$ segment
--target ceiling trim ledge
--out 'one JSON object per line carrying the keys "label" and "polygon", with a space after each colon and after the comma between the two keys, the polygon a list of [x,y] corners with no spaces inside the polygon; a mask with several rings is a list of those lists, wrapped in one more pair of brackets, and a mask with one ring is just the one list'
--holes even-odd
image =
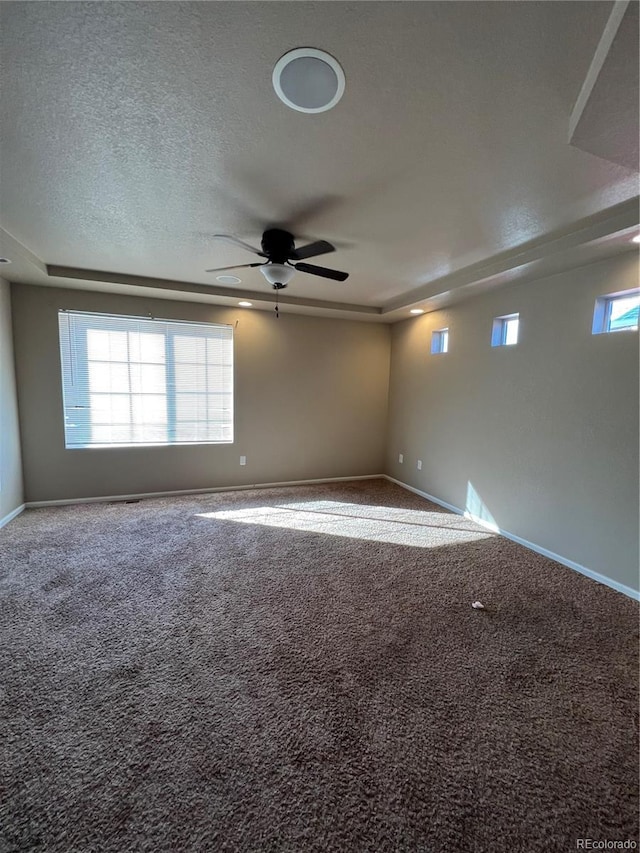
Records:
{"label": "ceiling trim ledge", "polygon": [[47,274],[47,269],[44,262],[4,228],[0,228],[0,243],[4,255],[11,256],[12,262],[19,258],[29,265],[36,268],[40,274]]}
{"label": "ceiling trim ledge", "polygon": [[567,141],[571,142],[578,124],[605,62],[630,2],[630,0],[616,0],[610,15],[573,109],[569,123],[569,137]]}
{"label": "ceiling trim ledge", "polygon": [[383,315],[482,281],[511,271],[605,237],[633,228],[640,222],[640,197],[636,196],[606,210],[580,220],[567,228],[557,230],[498,254],[492,257],[433,280],[386,303],[382,308]]}
{"label": "ceiling trim ledge", "polygon": [[191,293],[275,304],[305,307],[348,312],[356,314],[381,315],[382,311],[381,307],[318,300],[301,297],[296,297],[273,291],[259,292],[186,282],[133,275],[47,264],[46,269],[48,277],[53,277],[118,284],[177,292]]}

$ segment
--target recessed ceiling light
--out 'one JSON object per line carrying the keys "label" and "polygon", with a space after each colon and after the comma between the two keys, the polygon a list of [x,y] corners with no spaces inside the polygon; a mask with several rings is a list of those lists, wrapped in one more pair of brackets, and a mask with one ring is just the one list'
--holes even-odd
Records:
{"label": "recessed ceiling light", "polygon": [[415,308],[410,310],[410,313],[416,315],[423,314],[425,310],[421,309]]}
{"label": "recessed ceiling light", "polygon": [[11,260],[5,257],[0,257],[0,264],[10,264],[11,262]]}
{"label": "recessed ceiling light", "polygon": [[305,113],[319,113],[329,110],[339,102],[344,92],[345,84],[345,76],[342,68],[335,58],[323,51],[312,48],[299,48],[288,52],[278,60],[273,71],[272,80],[274,88],[279,98],[292,109]]}
{"label": "recessed ceiling light", "polygon": [[252,303],[248,301],[241,301],[237,304],[242,307],[252,307]]}
{"label": "recessed ceiling light", "polygon": [[640,233],[632,238],[632,242],[636,243],[640,243]]}
{"label": "recessed ceiling light", "polygon": [[224,284],[237,284],[241,282],[241,278],[231,275],[220,275],[216,276],[216,280]]}

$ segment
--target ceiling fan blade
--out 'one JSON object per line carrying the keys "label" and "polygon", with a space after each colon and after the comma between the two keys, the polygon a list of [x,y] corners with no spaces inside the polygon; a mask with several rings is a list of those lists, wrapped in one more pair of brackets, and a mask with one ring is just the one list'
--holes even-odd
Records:
{"label": "ceiling fan blade", "polygon": [[239,246],[261,257],[267,257],[262,251],[251,245],[231,235],[219,234],[214,234],[212,238],[219,240],[235,245]]}
{"label": "ceiling fan blade", "polygon": [[334,280],[339,281],[345,281],[348,277],[348,273],[343,272],[305,263],[298,263],[293,266],[296,270]]}
{"label": "ceiling fan blade", "polygon": [[335,247],[330,243],[324,240],[320,240],[299,248],[295,250],[290,256],[291,259],[296,260],[302,260],[323,254],[329,253],[335,251]]}
{"label": "ceiling fan blade", "polygon": [[208,269],[204,271],[208,273],[222,272],[227,270],[231,270],[263,266],[264,264],[260,262],[255,263],[240,265],[229,266],[221,268]]}

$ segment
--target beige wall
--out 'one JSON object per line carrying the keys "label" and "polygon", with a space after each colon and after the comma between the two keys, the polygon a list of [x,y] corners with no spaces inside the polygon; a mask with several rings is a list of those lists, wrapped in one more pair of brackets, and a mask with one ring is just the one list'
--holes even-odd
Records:
{"label": "beige wall", "polygon": [[[639,285],[637,254],[631,253],[536,282],[505,288],[393,326],[387,473],[456,507],[493,517],[500,528],[627,586],[638,590],[638,333],[590,334],[595,297]],[[520,343],[515,347],[491,348],[490,337],[493,317],[520,311]],[[431,330],[449,326],[449,354],[430,356]],[[417,470],[417,459],[424,461],[422,471]],[[398,453],[404,453],[404,465],[398,462]]]}
{"label": "beige wall", "polygon": [[[392,327],[287,315],[276,321],[271,313],[70,290],[13,285],[14,337],[24,453],[25,499],[31,501],[139,493],[381,473],[389,474],[452,505],[492,519],[502,529],[627,586],[638,589],[638,334],[630,332],[593,336],[590,331],[595,297],[639,285],[637,255],[629,254],[536,282],[507,287]],[[235,444],[66,451],[64,445],[57,322],[58,308],[102,311],[235,324]],[[4,514],[21,503],[19,459],[9,365],[8,296],[5,283],[0,304],[2,336],[3,487],[0,497]],[[490,348],[490,334],[493,317],[520,311],[520,343],[514,348]],[[450,352],[443,356],[430,356],[430,331],[445,326],[450,328]],[[12,451],[4,437],[7,412],[13,427]],[[239,467],[240,454],[248,456],[247,467]]]}
{"label": "beige wall", "polygon": [[0,522],[23,503],[22,471],[13,347],[11,315],[10,284],[0,278]]}
{"label": "beige wall", "polygon": [[[13,285],[14,334],[21,417],[26,501],[34,501],[180,490],[306,479],[377,474],[383,470],[387,406],[390,336],[387,326],[283,314],[276,320],[272,313],[45,287]],[[235,442],[231,445],[212,445],[106,449],[65,450],[64,444],[57,313],[61,308],[235,324]],[[247,467],[239,467],[239,455],[247,455]]]}

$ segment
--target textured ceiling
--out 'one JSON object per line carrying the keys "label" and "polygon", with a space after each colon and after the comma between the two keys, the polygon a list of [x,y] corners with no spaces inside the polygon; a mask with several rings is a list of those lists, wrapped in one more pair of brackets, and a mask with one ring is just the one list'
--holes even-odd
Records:
{"label": "textured ceiling", "polygon": [[624,0],[617,4],[607,23],[574,109],[570,122],[571,144],[611,161],[637,170],[639,155],[639,138],[640,64],[638,60],[639,18],[640,6],[637,0]]}
{"label": "textured ceiling", "polygon": [[[230,233],[255,243],[268,225],[287,224],[300,236],[335,241],[339,251],[320,262],[351,272],[344,285],[298,273],[286,293],[292,296],[372,306],[407,304],[430,283],[598,213],[638,194],[637,173],[567,144],[570,116],[613,5],[599,2],[293,2],[125,3],[2,2],[2,90],[0,188],[2,227],[44,263],[212,285],[205,268],[255,260],[244,251],[211,239],[215,232]],[[346,73],[346,91],[338,106],[326,114],[306,115],[286,109],[271,87],[271,69],[282,54],[297,46],[315,46],[336,55]],[[259,292],[268,287],[257,270],[242,270],[242,288]]]}

